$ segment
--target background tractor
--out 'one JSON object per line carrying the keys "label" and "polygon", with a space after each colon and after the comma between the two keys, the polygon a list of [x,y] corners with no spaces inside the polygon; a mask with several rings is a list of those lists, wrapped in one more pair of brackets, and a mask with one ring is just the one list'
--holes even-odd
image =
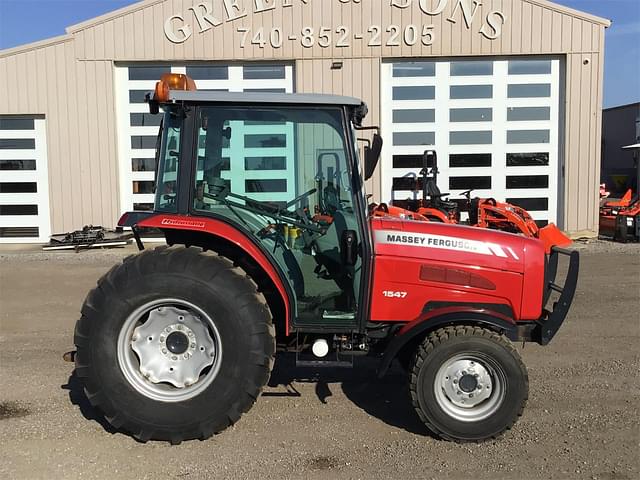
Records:
{"label": "background tractor", "polygon": [[[157,150],[156,196],[154,211],[124,213],[118,225],[132,229],[141,252],[128,258],[105,274],[86,298],[74,334],[76,371],[92,404],[104,413],[108,423],[142,441],[204,439],[227,428],[252,407],[269,378],[276,351],[294,351],[300,363],[329,366],[361,354],[379,358],[379,375],[384,375],[396,358],[407,371],[410,397],[417,414],[436,435],[454,441],[478,441],[499,436],[522,414],[528,395],[528,372],[511,342],[549,343],[567,316],[576,288],[579,263],[578,253],[553,247],[548,256],[540,240],[497,231],[372,214],[362,186],[375,170],[383,140],[375,133],[361,165],[356,141],[367,109],[359,99],[332,96],[196,91],[193,81],[184,75],[166,74],[148,99],[151,113],[164,112]],[[168,246],[146,251],[138,233],[145,227],[162,230]],[[560,255],[569,259],[563,286],[555,280]]]}
{"label": "background tractor", "polygon": [[629,150],[634,152],[634,168],[636,172],[636,179],[635,179],[636,191],[635,196],[632,189],[628,189],[622,198],[618,200],[609,199],[609,192],[606,191],[606,185],[601,185],[601,195],[599,227],[602,235],[612,236],[615,241],[625,242],[632,241],[640,241],[640,197],[638,193],[640,190],[640,167],[639,163],[640,153],[640,145],[637,141],[640,137],[640,120],[636,120],[636,143],[621,148],[624,150]]}
{"label": "background tractor", "polygon": [[601,235],[611,236],[615,241],[619,241],[625,243],[629,241],[640,241],[640,199],[638,195],[633,196],[633,192],[630,188],[621,199],[617,200],[608,199],[608,193],[605,188],[606,195],[601,195],[601,199],[599,211],[599,230]]}
{"label": "background tractor", "polygon": [[[493,198],[471,198],[472,190],[468,190],[462,194],[464,198],[452,200],[447,198],[450,193],[442,193],[437,184],[437,178],[439,173],[436,152],[428,149],[423,156],[423,166],[413,187],[414,199],[400,200],[393,200],[392,204],[397,207],[411,211],[430,221],[452,224],[461,223],[462,212],[469,216],[464,223],[475,227],[492,229],[521,234],[533,238],[539,238],[545,245],[548,253],[553,246],[564,247],[568,246],[573,242],[552,223],[540,228],[536,222],[526,210],[513,204],[498,201]],[[406,213],[395,211],[401,215]]]}

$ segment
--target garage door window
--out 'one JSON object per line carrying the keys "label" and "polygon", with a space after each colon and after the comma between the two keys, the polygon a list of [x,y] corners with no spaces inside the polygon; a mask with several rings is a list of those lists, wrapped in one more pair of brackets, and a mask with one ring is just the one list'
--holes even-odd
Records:
{"label": "garage door window", "polygon": [[[155,148],[161,115],[150,115],[144,96],[153,90],[161,75],[168,72],[187,74],[194,79],[199,90],[222,91],[293,92],[293,69],[292,65],[265,63],[246,65],[233,65],[195,62],[187,65],[149,64],[117,65],[116,70],[116,91],[118,100],[118,120],[120,179],[120,206],[122,211],[137,209],[149,209],[153,207],[154,197],[153,183],[155,179]],[[265,133],[245,138],[248,148],[253,148],[254,152],[250,157],[271,157],[263,154],[260,149],[287,149],[287,133],[281,126],[272,128]],[[283,177],[284,168],[272,168],[267,176],[275,180],[284,180],[288,186],[288,179]],[[247,171],[254,171],[258,165],[269,166],[268,162],[249,161]],[[205,145],[200,145],[200,155]],[[251,183],[250,188],[259,188]],[[282,150],[277,156],[283,157]],[[268,183],[264,188],[272,188]],[[272,163],[278,167],[282,164]]]}
{"label": "garage door window", "polygon": [[22,243],[26,242],[43,243],[49,241],[50,231],[49,200],[46,149],[45,117],[41,116],[0,116],[0,243]]}
{"label": "garage door window", "polygon": [[496,198],[501,201],[508,199],[522,199],[521,204],[531,206],[534,219],[540,222],[557,221],[560,82],[560,58],[524,58],[512,59],[480,58],[467,60],[411,61],[391,61],[382,63],[382,128],[386,138],[380,163],[382,175],[382,201],[395,200],[399,202],[419,196],[404,178],[415,178],[422,167],[422,153],[428,148],[436,148],[439,160],[439,185],[441,190],[450,192],[453,199],[458,198],[463,191],[473,187],[475,196]]}

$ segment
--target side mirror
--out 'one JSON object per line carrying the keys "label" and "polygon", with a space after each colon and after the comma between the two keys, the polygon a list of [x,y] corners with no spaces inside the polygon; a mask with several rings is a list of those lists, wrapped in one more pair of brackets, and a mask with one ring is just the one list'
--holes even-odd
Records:
{"label": "side mirror", "polygon": [[158,102],[150,101],[149,104],[149,110],[150,114],[155,115],[159,113],[159,106]]}
{"label": "side mirror", "polygon": [[374,134],[371,146],[365,146],[364,151],[364,179],[369,180],[373,175],[377,166],[380,156],[383,143],[382,137],[378,133]]}
{"label": "side mirror", "polygon": [[149,106],[149,113],[155,115],[159,113],[159,104],[158,102],[153,100],[152,94],[150,92],[145,94],[145,101]]}

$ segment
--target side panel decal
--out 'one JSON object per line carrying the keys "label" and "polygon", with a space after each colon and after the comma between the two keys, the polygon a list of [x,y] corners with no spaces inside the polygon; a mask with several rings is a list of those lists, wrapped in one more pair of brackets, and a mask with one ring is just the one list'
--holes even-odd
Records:
{"label": "side panel decal", "polygon": [[410,233],[393,230],[377,230],[374,237],[377,244],[387,244],[441,249],[474,253],[476,254],[501,257],[506,258],[510,257],[516,260],[520,260],[517,255],[510,247],[505,250],[502,246],[492,243],[484,242],[456,237],[419,233]]}

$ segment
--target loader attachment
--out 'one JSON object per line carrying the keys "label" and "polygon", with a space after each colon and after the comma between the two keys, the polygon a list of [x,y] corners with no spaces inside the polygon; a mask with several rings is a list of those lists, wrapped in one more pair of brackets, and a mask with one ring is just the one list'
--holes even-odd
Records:
{"label": "loader attachment", "polygon": [[[547,345],[553,338],[561,326],[567,316],[576,291],[579,272],[579,252],[566,250],[556,246],[552,246],[550,252],[548,262],[545,274],[545,290],[544,294],[545,304],[549,299],[553,291],[560,294],[558,299],[554,301],[550,309],[544,308],[542,317],[536,322],[537,326],[533,334],[535,340],[541,345]],[[568,257],[569,262],[564,284],[560,286],[556,283],[559,255]]]}
{"label": "loader attachment", "polygon": [[554,247],[564,247],[569,246],[573,241],[565,235],[555,224],[552,223],[542,228],[538,232],[538,237],[544,244],[546,253],[550,253],[553,246]]}

